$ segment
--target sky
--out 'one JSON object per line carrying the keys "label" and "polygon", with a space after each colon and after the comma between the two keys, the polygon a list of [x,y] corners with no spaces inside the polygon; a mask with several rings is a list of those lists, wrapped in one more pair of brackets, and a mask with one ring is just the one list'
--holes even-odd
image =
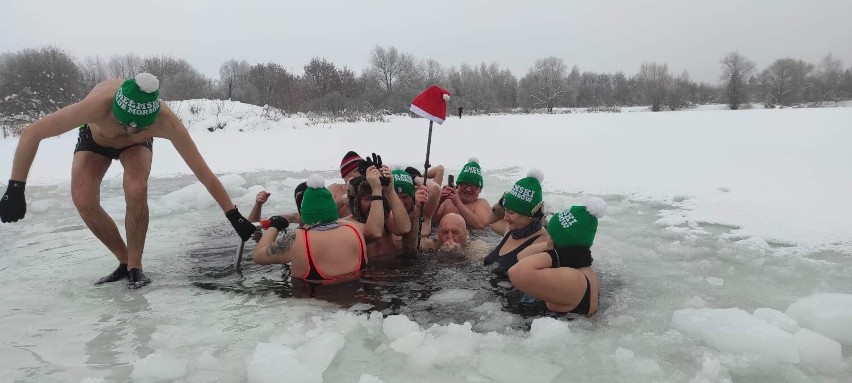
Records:
{"label": "sky", "polygon": [[843,60],[845,68],[852,65],[852,31],[848,17],[852,12],[852,2],[843,0],[723,1],[671,0],[582,1],[549,0],[536,2],[465,0],[418,2],[388,1],[233,1],[209,0],[124,2],[89,0],[62,2],[39,0],[5,0],[0,7],[0,53],[51,44],[60,46],[81,59],[93,54],[107,58],[113,54],[166,55],[186,59],[204,74],[216,78],[220,64],[231,58],[246,59],[250,64],[274,61],[299,74],[312,57],[318,56],[359,72],[367,66],[371,49],[378,45],[393,46],[420,59],[434,58],[446,66],[495,62],[521,78],[538,59],[554,55],[586,71],[636,73],[642,61],[666,62],[674,75],[686,70],[695,81],[716,82],[721,71],[719,61],[734,49],[754,61],[760,71],[777,58],[792,57],[816,63],[830,52]]}

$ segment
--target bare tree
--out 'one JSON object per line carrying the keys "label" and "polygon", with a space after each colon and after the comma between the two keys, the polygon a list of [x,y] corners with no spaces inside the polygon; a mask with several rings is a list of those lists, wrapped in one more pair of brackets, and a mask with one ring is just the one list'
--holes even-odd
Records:
{"label": "bare tree", "polygon": [[200,98],[205,97],[211,93],[212,83],[197,71],[193,66],[183,59],[177,59],[167,56],[153,56],[144,59],[140,71],[146,71],[158,77],[160,81],[160,96],[165,100],[182,100]]}
{"label": "bare tree", "polygon": [[99,83],[109,78],[106,62],[98,56],[89,56],[82,62],[79,65],[82,76],[82,81],[85,88],[92,88]]}
{"label": "bare tree", "polygon": [[767,93],[766,96],[767,103],[771,105],[790,105],[802,101],[804,92],[811,85],[808,80],[808,76],[813,69],[813,65],[800,60],[788,58],[777,60],[763,72],[761,76]]}
{"label": "bare tree", "polygon": [[844,73],[843,68],[842,59],[834,57],[831,53],[822,59],[817,67],[817,71],[816,76],[818,81],[820,100],[825,101],[831,101],[838,102],[843,95],[841,89],[841,81]]}
{"label": "bare tree", "polygon": [[245,77],[249,71],[250,66],[246,60],[229,59],[219,67],[220,85],[222,86],[225,99],[235,99],[235,93],[239,89],[244,87]]}
{"label": "bare tree", "polygon": [[342,86],[340,74],[334,64],[323,59],[314,57],[309,64],[304,67],[305,77],[308,81],[314,94],[314,97],[323,97],[332,92],[340,92]]}
{"label": "bare tree", "polygon": [[680,75],[673,79],[669,84],[669,89],[667,90],[666,105],[672,110],[676,110],[687,107],[690,101],[689,97],[692,84],[689,77],[688,73],[685,69]]}
{"label": "bare tree", "polygon": [[661,110],[663,104],[666,98],[667,94],[672,78],[668,71],[667,64],[660,64],[653,62],[643,62],[640,67],[640,71],[638,75],[638,79],[640,92],[646,102],[650,103],[652,111],[656,112]]}
{"label": "bare tree", "polygon": [[558,102],[568,93],[567,66],[562,59],[555,57],[548,57],[548,58],[536,60],[533,66],[527,74],[520,82],[520,87],[523,91],[524,97],[527,104],[536,107],[542,107],[547,108],[549,113],[553,113],[553,108],[557,106]]}
{"label": "bare tree", "polygon": [[70,54],[56,47],[49,46],[37,49],[26,49],[6,56],[3,60],[0,72],[0,117],[9,125],[29,122],[79,100],[85,92],[81,73]]}
{"label": "bare tree", "polygon": [[737,51],[733,51],[720,61],[723,66],[723,71],[721,79],[725,86],[725,99],[731,110],[735,110],[739,109],[740,105],[748,101],[748,94],[747,92],[748,86],[747,82],[754,72],[755,68],[755,64]]}
{"label": "bare tree", "polygon": [[107,64],[107,73],[110,78],[115,78],[124,79],[131,78],[142,71],[143,63],[143,59],[131,53],[124,55],[116,55],[111,57]]}
{"label": "bare tree", "polygon": [[396,110],[407,110],[408,100],[417,93],[417,89],[424,79],[422,70],[413,56],[408,54],[400,53],[395,47],[385,48],[378,46],[371,51],[370,66],[365,70],[364,77],[370,87],[375,87],[376,94],[382,97],[381,103]]}
{"label": "bare tree", "polygon": [[432,59],[429,59],[424,62],[422,66],[425,72],[424,81],[425,79],[425,85],[434,85],[445,86],[446,76],[446,72],[443,66],[436,60]]}

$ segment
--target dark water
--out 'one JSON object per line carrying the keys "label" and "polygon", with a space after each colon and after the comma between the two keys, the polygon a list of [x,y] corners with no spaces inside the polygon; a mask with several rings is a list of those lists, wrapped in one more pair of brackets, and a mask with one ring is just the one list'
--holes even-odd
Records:
{"label": "dark water", "polygon": [[[484,318],[482,310],[475,309],[488,301],[499,303],[504,313],[511,314],[508,327],[528,329],[533,319],[543,316],[552,316],[567,320],[575,319],[573,314],[559,316],[547,310],[543,304],[520,304],[521,293],[512,287],[506,276],[476,261],[472,261],[457,254],[433,253],[397,257],[396,259],[371,261],[367,269],[362,272],[359,279],[331,285],[313,284],[291,276],[288,265],[255,265],[250,258],[255,246],[252,240],[246,244],[240,273],[234,267],[235,246],[231,244],[210,247],[211,243],[207,240],[205,249],[192,249],[188,253],[195,266],[191,274],[192,285],[202,289],[249,295],[263,295],[274,294],[282,298],[319,299],[337,304],[343,309],[366,312],[378,311],[385,315],[403,314],[423,325],[471,322],[475,324]],[[429,300],[436,294],[451,290],[461,295],[473,294],[469,300],[447,302],[441,299]],[[491,233],[479,237],[493,247],[499,243],[499,237]],[[609,292],[616,290],[616,286],[610,285],[601,290]],[[606,309],[605,298],[601,297],[601,311]],[[613,278],[604,278],[612,284]]]}

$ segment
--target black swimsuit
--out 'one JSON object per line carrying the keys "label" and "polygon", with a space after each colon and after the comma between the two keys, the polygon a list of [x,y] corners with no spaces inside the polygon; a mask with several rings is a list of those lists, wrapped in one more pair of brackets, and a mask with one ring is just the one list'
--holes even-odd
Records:
{"label": "black swimsuit", "polygon": [[[552,259],[552,268],[565,267],[569,267],[577,269],[585,267],[590,267],[593,260],[589,249],[584,247],[568,247],[562,248],[562,258],[556,249],[546,251]],[[588,315],[590,308],[590,296],[591,288],[589,278],[584,274],[587,284],[585,292],[581,302],[569,313]]]}
{"label": "black swimsuit", "polygon": [[119,159],[121,153],[131,147],[136,146],[143,146],[152,151],[153,138],[149,138],[146,142],[127,146],[128,147],[118,148],[107,147],[100,145],[94,141],[91,131],[87,124],[85,124],[79,127],[78,140],[74,153],[82,151],[90,151],[104,156],[113,160]]}
{"label": "black swimsuit", "polygon": [[506,234],[498,246],[487,255],[484,259],[484,264],[487,266],[497,262],[498,270],[506,272],[518,262],[517,255],[523,250],[532,244],[540,235],[537,235],[532,237],[520,245],[515,249],[503,255],[500,255],[500,250],[508,239],[511,234]]}

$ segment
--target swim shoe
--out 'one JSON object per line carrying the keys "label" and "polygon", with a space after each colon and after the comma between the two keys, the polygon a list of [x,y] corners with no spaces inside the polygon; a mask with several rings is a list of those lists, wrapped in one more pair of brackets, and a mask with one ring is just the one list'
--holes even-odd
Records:
{"label": "swim shoe", "polygon": [[137,289],[146,285],[152,281],[144,275],[143,271],[139,269],[133,268],[128,271],[128,288],[133,289]]}
{"label": "swim shoe", "polygon": [[118,281],[127,278],[128,274],[127,264],[120,263],[118,267],[111,273],[101,278],[95,282],[95,285],[99,285],[104,283],[108,283]]}

